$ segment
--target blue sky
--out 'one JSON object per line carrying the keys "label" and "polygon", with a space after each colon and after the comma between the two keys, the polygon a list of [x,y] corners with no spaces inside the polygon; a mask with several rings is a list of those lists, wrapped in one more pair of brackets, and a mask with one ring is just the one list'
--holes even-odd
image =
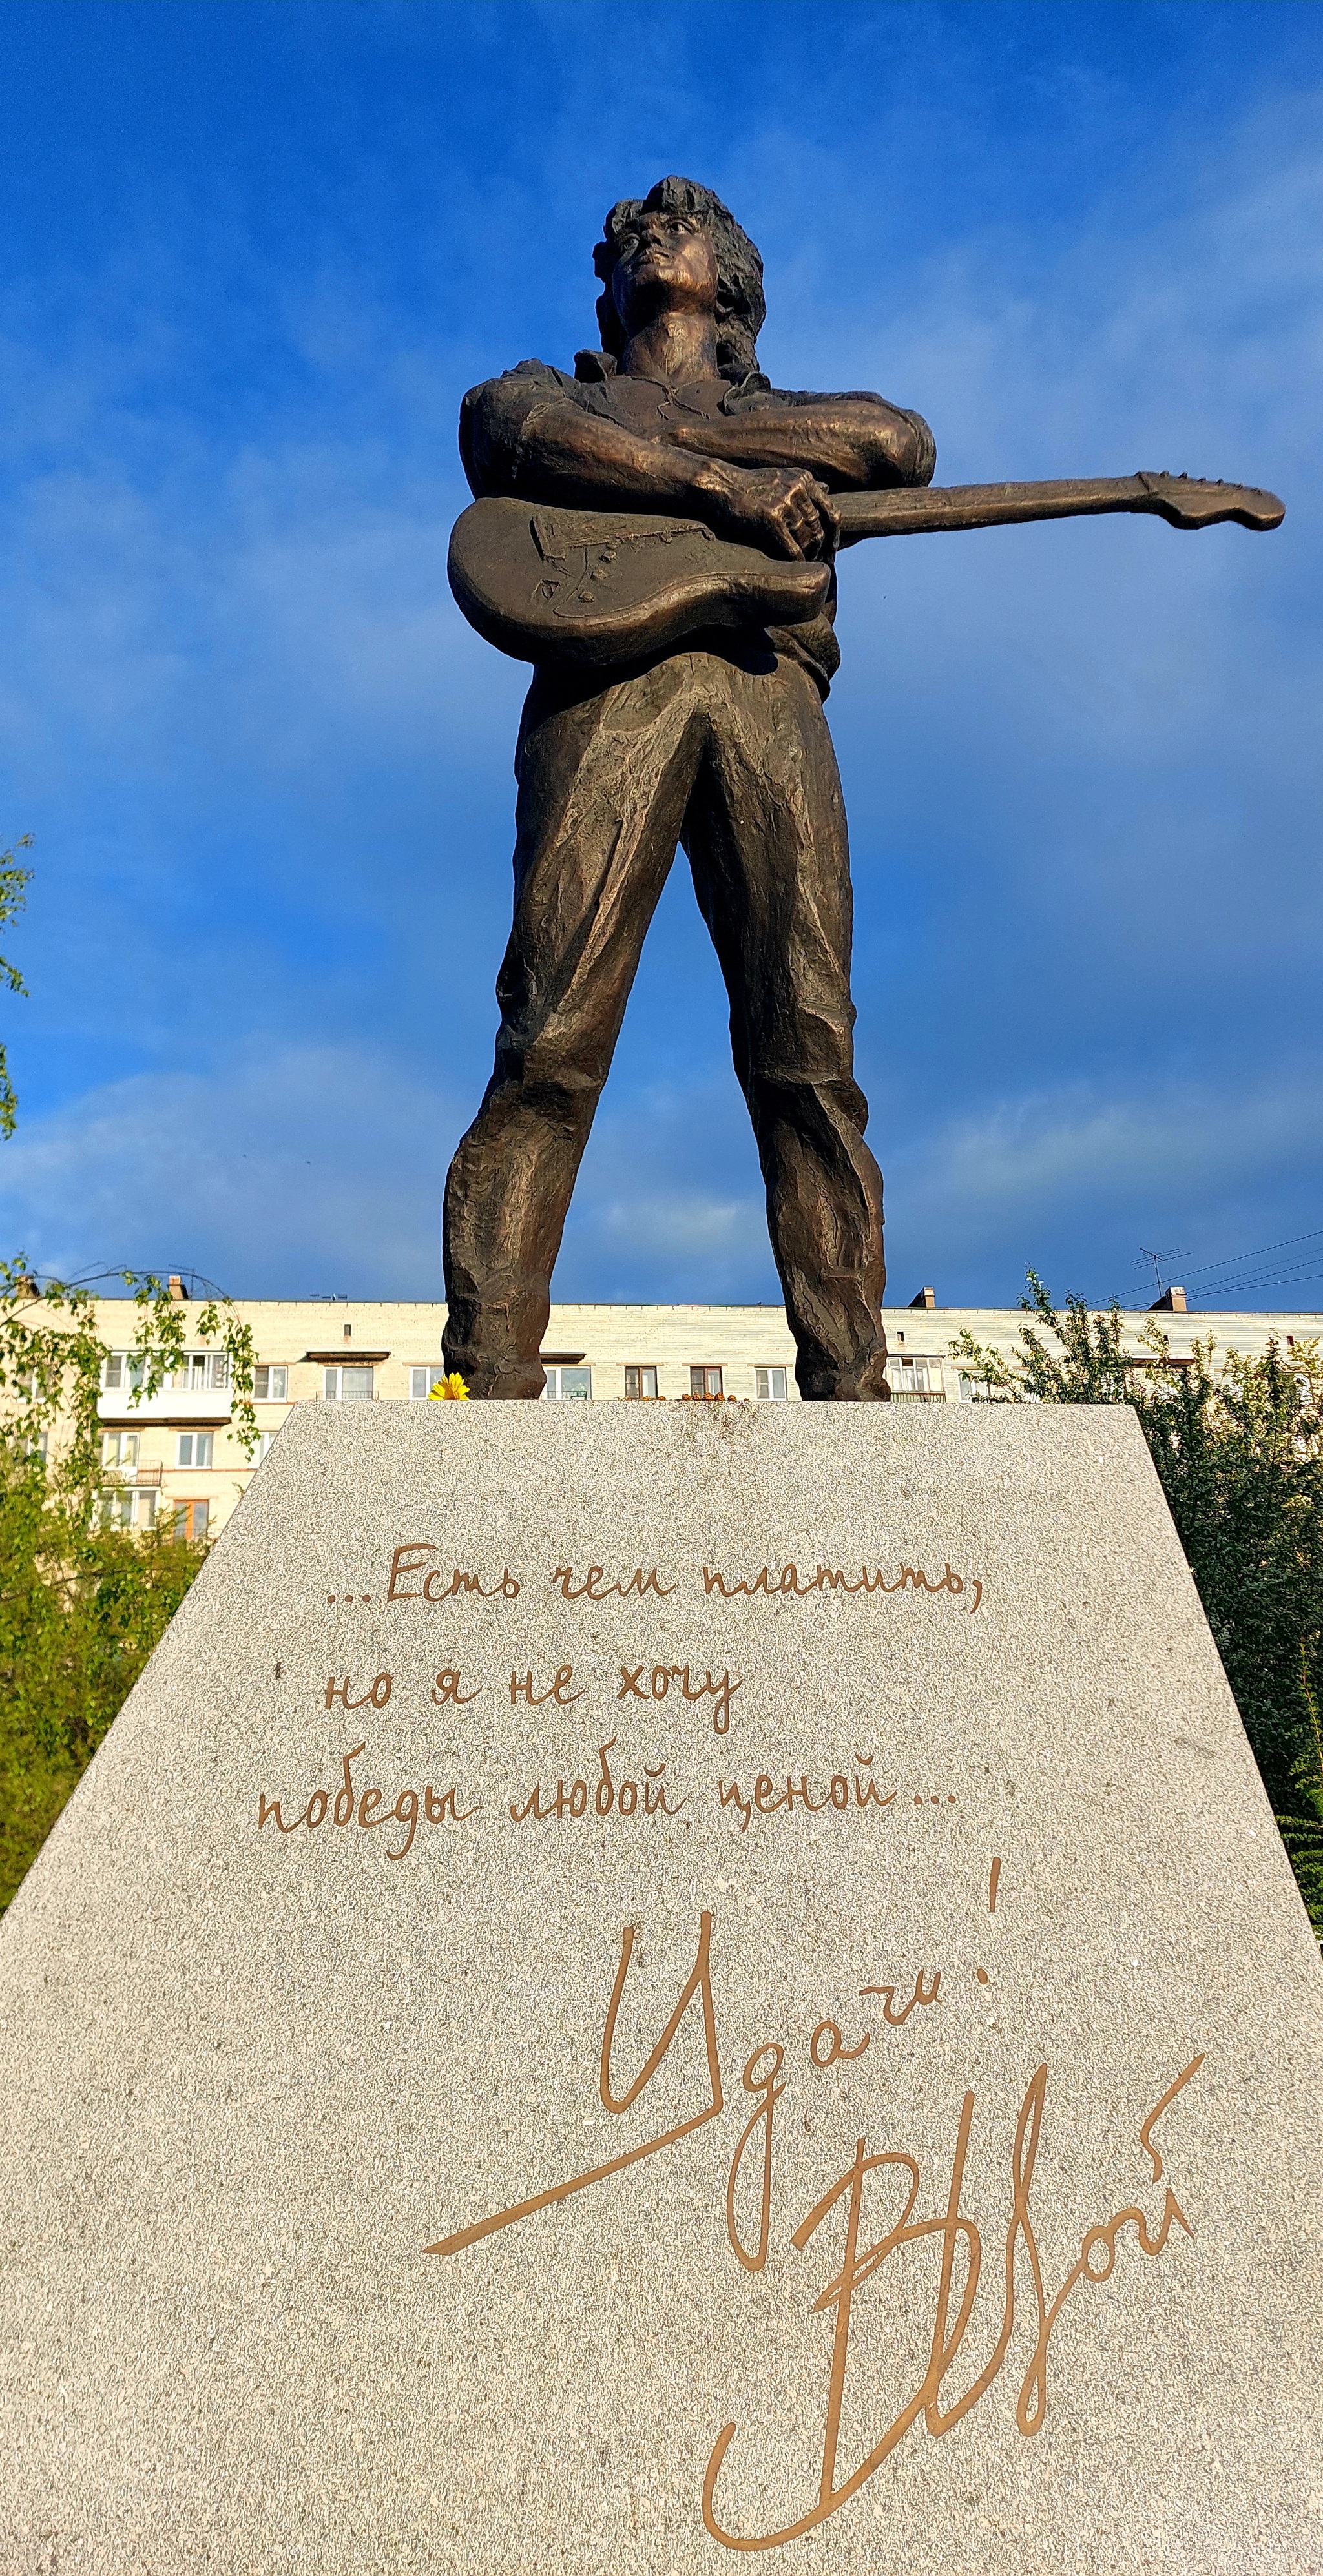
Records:
{"label": "blue sky", "polygon": [[[1323,18],[1312,0],[1026,0],[667,0],[218,0],[10,0],[0,11],[6,126],[0,313],[0,841],[36,834],[30,911],[7,939],[33,997],[5,1007],[22,1123],[3,1153],[5,1240],[66,1274],[120,1261],[196,1267],[235,1294],[437,1295],[443,1172],[490,1069],[494,976],[508,925],[513,743],[525,675],[470,634],[445,586],[447,531],[463,499],[454,421],[465,386],[530,354],[564,363],[593,336],[591,251],[607,202],[676,169],[717,187],[764,250],[769,308],[762,362],[779,384],[876,387],[930,418],[942,481],[1171,467],[1269,484],[1290,509],[1275,537],[1110,520],[860,547],[841,566],[843,669],[828,706],[852,818],[859,1062],[887,1184],[891,1294],[933,1281],[943,1304],[1012,1302],[1030,1261],[1060,1290],[1143,1303],[1145,1244],[1206,1304],[1323,1305],[1318,432],[1323,310]],[[722,991],[681,862],[657,916],[574,1204],[553,1291],[562,1298],[774,1299],[756,1159],[729,1064]]]}

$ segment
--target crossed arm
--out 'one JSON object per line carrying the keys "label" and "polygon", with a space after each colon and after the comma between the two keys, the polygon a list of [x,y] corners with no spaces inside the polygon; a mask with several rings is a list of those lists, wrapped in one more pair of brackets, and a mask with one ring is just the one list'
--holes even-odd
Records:
{"label": "crossed arm", "polygon": [[520,382],[517,374],[478,388],[466,398],[460,436],[472,488],[582,507],[679,509],[702,517],[721,534],[791,557],[813,556],[835,547],[839,524],[830,491],[928,482],[936,454],[925,422],[873,395],[851,394],[757,407],[655,432],[638,432],[562,396]]}

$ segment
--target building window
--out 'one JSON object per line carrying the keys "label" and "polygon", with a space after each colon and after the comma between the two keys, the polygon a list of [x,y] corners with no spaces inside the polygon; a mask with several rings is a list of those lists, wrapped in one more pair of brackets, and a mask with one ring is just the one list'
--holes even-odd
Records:
{"label": "building window", "polygon": [[110,1432],[103,1437],[103,1464],[108,1468],[136,1471],[139,1459],[139,1434],[126,1432]]}
{"label": "building window", "polygon": [[447,1373],[443,1362],[439,1364],[415,1365],[410,1368],[410,1400],[427,1400],[430,1396],[432,1387],[441,1381]]}
{"label": "building window", "polygon": [[196,1541],[203,1539],[207,1536],[210,1507],[208,1500],[202,1499],[174,1503],[173,1534],[175,1538]]}
{"label": "building window", "polygon": [[[230,1383],[230,1364],[228,1353],[199,1351],[185,1354],[179,1366],[163,1374],[162,1388],[190,1389],[195,1391],[227,1389]],[[140,1355],[127,1351],[109,1353],[102,1370],[102,1386],[105,1391],[136,1391],[142,1387],[145,1363]]]}
{"label": "building window", "polygon": [[638,1365],[625,1367],[625,1395],[628,1400],[658,1400],[658,1372],[656,1366]]}
{"label": "building window", "polygon": [[988,1381],[973,1376],[962,1370],[959,1374],[959,1398],[962,1403],[994,1400],[994,1390]]}
{"label": "building window", "polygon": [[137,1389],[142,1385],[144,1366],[142,1359],[127,1351],[110,1353],[102,1366],[102,1387],[107,1391]]}
{"label": "building window", "polygon": [[690,1397],[704,1399],[720,1399],[723,1395],[723,1374],[721,1366],[690,1366]]}
{"label": "building window", "polygon": [[255,1368],[253,1393],[255,1401],[288,1401],[288,1366],[264,1364]]}
{"label": "building window", "polygon": [[100,1494],[96,1519],[101,1527],[110,1528],[150,1530],[155,1524],[157,1496],[155,1490],[143,1491],[121,1488]]}
{"label": "building window", "polygon": [[259,1434],[256,1450],[254,1454],[254,1464],[259,1465],[266,1457],[276,1436],[271,1430]]}
{"label": "building window", "polygon": [[372,1365],[358,1364],[326,1367],[324,1371],[324,1400],[356,1400],[371,1399],[374,1394],[374,1374]]}
{"label": "building window", "polygon": [[933,1400],[944,1398],[941,1362],[935,1358],[906,1355],[890,1355],[887,1362],[887,1373],[893,1397]]}
{"label": "building window", "polygon": [[230,1381],[230,1366],[228,1354],[224,1352],[200,1352],[185,1353],[179,1368],[165,1373],[162,1386],[197,1391],[227,1389]]}
{"label": "building window", "polygon": [[191,1431],[178,1434],[176,1465],[180,1468],[210,1469],[212,1465],[213,1447],[213,1434],[209,1431]]}
{"label": "building window", "polygon": [[784,1401],[788,1399],[788,1380],[786,1367],[755,1367],[756,1396],[758,1400]]}
{"label": "building window", "polygon": [[545,1370],[546,1380],[545,1395],[547,1399],[586,1401],[592,1397],[591,1368],[587,1366],[548,1365]]}

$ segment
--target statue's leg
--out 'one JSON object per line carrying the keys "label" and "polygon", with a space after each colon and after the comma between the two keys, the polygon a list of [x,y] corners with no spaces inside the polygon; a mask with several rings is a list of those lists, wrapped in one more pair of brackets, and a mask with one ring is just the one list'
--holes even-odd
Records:
{"label": "statue's leg", "polygon": [[817,690],[798,664],[782,659],[773,671],[748,668],[714,655],[710,658],[709,736],[682,836],[730,996],[733,1061],[750,1110],[766,1186],[769,1229],[797,1350],[796,1379],[804,1398],[887,1401],[886,1348],[880,1312],[884,1283],[881,1174],[863,1138],[868,1106],[854,1078],[850,978],[852,899],[844,806],[834,752]]}
{"label": "statue's leg", "polygon": [[497,985],[501,1014],[494,1071],[480,1110],[451,1163],[445,1195],[444,1260],[448,1313],[443,1345],[447,1367],[461,1371],[474,1397],[537,1398],[545,1382],[539,1354],[549,1312],[550,1282],[575,1177],[609,1067],[649,921],[670,867],[702,742],[688,670],[693,657],[683,655],[592,694],[575,694],[538,675],[526,705],[516,762],[518,786],[514,921]]}

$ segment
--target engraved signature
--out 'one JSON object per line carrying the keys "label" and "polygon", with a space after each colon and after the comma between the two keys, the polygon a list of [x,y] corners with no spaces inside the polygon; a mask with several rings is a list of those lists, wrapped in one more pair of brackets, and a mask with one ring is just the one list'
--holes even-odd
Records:
{"label": "engraved signature", "polygon": [[[1035,2436],[1047,2418],[1049,2345],[1060,2315],[1082,2282],[1101,2287],[1113,2276],[1127,2229],[1141,2255],[1155,2259],[1165,2251],[1174,2226],[1193,2238],[1193,2230],[1168,2182],[1157,2214],[1130,2202],[1085,2230],[1077,2257],[1049,2296],[1030,2203],[1045,2117],[1049,2068],[1036,2067],[1020,2104],[1010,2161],[1009,2208],[1003,2247],[1000,2332],[984,2367],[948,2403],[944,2394],[977,2307],[984,2266],[984,2230],[961,2208],[977,2103],[973,2088],[963,2094],[948,2182],[928,2214],[916,2214],[924,2183],[919,2159],[902,2148],[869,2153],[867,2138],[858,2138],[853,2159],[793,2229],[788,2243],[802,2255],[836,2212],[843,2221],[843,2243],[832,2275],[812,2298],[811,2312],[832,2317],[817,2495],[794,2519],[762,2531],[729,2528],[720,2516],[716,2493],[738,2426],[724,2424],[711,2448],[702,2485],[701,2514],[710,2537],[729,2550],[748,2552],[778,2548],[829,2521],[862,2491],[916,2423],[941,2439],[990,2392],[1008,2357],[1020,2308],[1034,2330],[1033,2348],[1019,2385],[1014,2416],[1021,2435]],[[707,2098],[700,2109],[650,2139],[437,2240],[424,2250],[448,2258],[677,2145],[720,2117],[725,2107],[711,1969],[713,1915],[703,1911],[694,1963],[662,2032],[633,2082],[617,2093],[612,2072],[616,2030],[635,1943],[635,1928],[626,1925],[601,2043],[597,2085],[603,2107],[616,2116],[628,2114],[660,2068],[695,2002],[701,2017]],[[896,2256],[934,2239],[941,2256],[927,2358],[916,2388],[853,2467],[841,2465],[840,2444],[856,2299]],[[742,2270],[763,2271],[772,2241],[773,2135],[778,2106],[787,2091],[785,2047],[767,2039],[749,2055],[740,2078],[741,2093],[753,2105],[733,2149],[725,2190],[726,2237]],[[1142,2122],[1137,2143],[1152,2165],[1152,2186],[1164,2182],[1165,2167],[1152,2131],[1205,2064],[1202,2051],[1176,2074]],[[860,1989],[883,1998],[883,2020],[895,2028],[938,1999],[940,1971],[927,1982],[921,1969],[912,1993],[898,2010],[894,1985]],[[847,2048],[836,2022],[823,2020],[808,2041],[811,2064],[819,2071],[860,2055],[873,2034]],[[879,2175],[895,2195],[881,2233],[863,2243],[866,2202]],[[754,2203],[742,2224],[739,2203]]]}

